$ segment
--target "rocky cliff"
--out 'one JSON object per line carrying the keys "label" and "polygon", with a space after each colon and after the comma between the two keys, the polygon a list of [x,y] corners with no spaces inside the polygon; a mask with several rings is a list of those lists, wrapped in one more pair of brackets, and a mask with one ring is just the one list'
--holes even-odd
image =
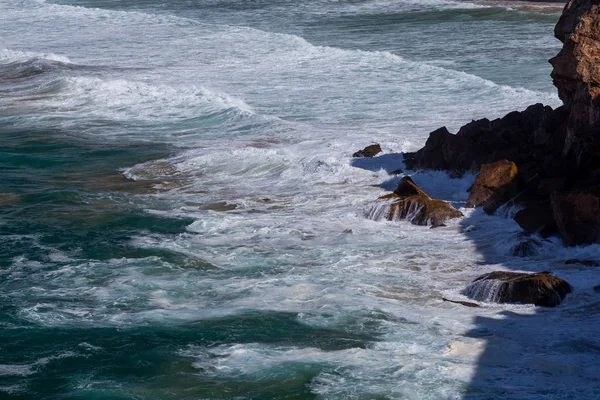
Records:
{"label": "rocky cliff", "polygon": [[554,67],[551,75],[559,96],[569,111],[564,152],[573,154],[579,164],[585,165],[590,162],[590,158],[598,158],[599,142],[597,137],[600,129],[600,2],[592,0],[571,0],[565,7],[564,11],[555,29],[555,35],[564,45],[558,55],[549,61]]}
{"label": "rocky cliff", "polygon": [[[416,152],[405,154],[405,164],[410,169],[423,168],[447,170],[457,176],[468,170],[481,171],[478,181],[494,180],[495,190],[479,191],[476,201],[469,202],[473,207],[491,203],[482,193],[493,195],[495,207],[485,209],[492,214],[500,202],[510,202],[523,208],[514,218],[526,232],[547,236],[560,233],[566,245],[600,243],[600,0],[571,0],[566,5],[555,30],[555,36],[563,42],[563,48],[550,62],[553,66],[552,78],[564,105],[555,110],[542,104],[533,105],[521,112],[516,111],[494,121],[484,119],[472,122],[462,127],[457,134],[452,134],[444,127],[431,133],[424,148]],[[495,169],[509,164],[505,162],[515,163],[516,170],[511,169],[510,179],[501,185],[494,176],[505,176]]]}

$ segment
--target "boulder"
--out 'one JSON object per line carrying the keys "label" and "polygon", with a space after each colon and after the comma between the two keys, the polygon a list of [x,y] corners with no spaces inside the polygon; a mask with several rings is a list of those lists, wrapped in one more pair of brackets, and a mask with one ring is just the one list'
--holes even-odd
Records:
{"label": "boulder", "polygon": [[524,238],[520,241],[512,248],[511,253],[513,256],[520,257],[527,257],[534,256],[540,253],[543,248],[543,244],[539,240],[532,238]]}
{"label": "boulder", "polygon": [[593,193],[577,192],[564,193],[556,194],[551,197],[554,215],[563,243],[567,246],[585,245],[589,244],[600,243],[600,200],[599,196]]}
{"label": "boulder", "polygon": [[373,157],[381,152],[382,152],[382,150],[379,144],[374,144],[366,147],[362,150],[358,151],[353,154],[353,157],[357,158],[368,157]]}
{"label": "boulder", "polygon": [[556,233],[558,228],[554,219],[553,209],[550,201],[529,205],[515,214],[514,219],[524,231],[524,232],[532,234],[538,234],[543,237],[546,238]]}
{"label": "boulder", "polygon": [[378,198],[389,203],[384,216],[387,220],[407,220],[416,225],[422,225],[441,226],[449,219],[461,217],[463,214],[444,201],[432,199],[414,183],[410,177],[404,177],[394,192],[388,195]]}
{"label": "boulder", "polygon": [[502,205],[518,194],[520,185],[519,183],[518,168],[514,162],[506,160],[501,160],[494,163],[482,165],[474,185],[471,189],[469,198],[467,202],[467,207],[478,207],[482,206],[488,214],[492,214]]}
{"label": "boulder", "polygon": [[559,305],[566,295],[572,291],[571,286],[565,281],[546,272],[536,273],[521,273],[500,271],[496,271],[480,276],[464,289],[461,293],[472,299],[479,301],[499,303],[509,303],[532,304],[539,306],[552,307]]}

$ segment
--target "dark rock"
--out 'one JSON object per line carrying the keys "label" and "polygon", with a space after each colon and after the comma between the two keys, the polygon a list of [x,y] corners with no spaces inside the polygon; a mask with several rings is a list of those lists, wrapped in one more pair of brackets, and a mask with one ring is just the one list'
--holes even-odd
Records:
{"label": "dark rock", "polygon": [[438,225],[433,225],[429,228],[432,229],[436,229],[441,227],[445,227],[448,225],[444,224],[440,224]]}
{"label": "dark rock", "polygon": [[414,183],[410,177],[404,177],[394,192],[388,195],[380,197],[379,200],[391,201],[387,212],[385,218],[389,220],[396,220],[405,219],[416,225],[424,225],[441,226],[449,219],[461,217],[462,213],[444,201],[432,199]]}
{"label": "dark rock", "polygon": [[566,295],[572,291],[571,286],[565,281],[546,272],[529,274],[512,272],[497,271],[480,276],[469,285],[461,293],[474,300],[498,303],[509,303],[534,304],[538,306],[551,307],[559,305]]}
{"label": "dark rock", "polygon": [[554,217],[552,206],[549,201],[541,204],[534,204],[523,209],[516,213],[514,219],[526,233],[538,234],[545,238],[557,233],[557,226]]}
{"label": "dark rock", "polygon": [[458,131],[457,136],[465,137],[472,140],[477,140],[483,136],[489,133],[491,129],[491,122],[486,118],[479,120],[474,120],[460,128],[459,133]]}
{"label": "dark rock", "polygon": [[389,174],[392,175],[400,175],[404,174],[404,171],[401,169],[397,169],[393,171]]}
{"label": "dark rock", "polygon": [[584,245],[589,244],[600,243],[600,199],[596,194],[580,192],[567,193],[557,194],[552,196],[552,203],[555,219],[564,244],[568,246]]}
{"label": "dark rock", "polygon": [[595,292],[600,293],[600,285],[596,286],[595,285],[594,290]]}
{"label": "dark rock", "polygon": [[565,186],[565,182],[564,178],[549,178],[540,180],[537,186],[537,194],[544,196],[549,196],[557,192],[562,192]]}
{"label": "dark rock", "polygon": [[538,127],[534,132],[534,145],[537,146],[543,146],[548,142],[549,136],[548,132],[542,127]]}
{"label": "dark rock", "polygon": [[533,238],[525,238],[514,246],[512,250],[512,255],[519,257],[526,257],[533,256],[539,254],[543,246],[542,242]]}
{"label": "dark rock", "polygon": [[482,206],[487,213],[492,214],[502,205],[518,194],[519,187],[518,170],[514,162],[506,160],[501,160],[494,163],[482,165],[478,176],[475,183],[471,189],[469,198],[467,202],[467,207],[477,207]]}
{"label": "dark rock", "polygon": [[451,300],[446,298],[442,298],[442,301],[447,302],[449,302],[459,304],[468,307],[474,308],[481,307],[479,304],[474,303],[470,302],[462,301]]}
{"label": "dark rock", "polygon": [[576,264],[580,264],[585,266],[596,267],[600,266],[600,262],[593,260],[584,260],[574,259],[570,259],[565,261],[565,264],[569,265]]}
{"label": "dark rock", "polygon": [[374,144],[364,148],[363,150],[358,151],[353,154],[353,157],[357,158],[366,157],[373,157],[381,152],[382,152],[382,150],[379,144]]}

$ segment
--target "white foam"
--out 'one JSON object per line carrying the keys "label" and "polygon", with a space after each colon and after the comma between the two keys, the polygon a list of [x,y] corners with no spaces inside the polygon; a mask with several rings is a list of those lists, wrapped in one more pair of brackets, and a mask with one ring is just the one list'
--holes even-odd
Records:
{"label": "white foam", "polygon": [[0,48],[0,63],[19,62],[23,62],[28,61],[34,59],[41,59],[51,61],[59,62],[65,64],[71,63],[70,59],[66,56],[52,53],[40,53],[27,51],[23,51],[13,50],[5,48]]}

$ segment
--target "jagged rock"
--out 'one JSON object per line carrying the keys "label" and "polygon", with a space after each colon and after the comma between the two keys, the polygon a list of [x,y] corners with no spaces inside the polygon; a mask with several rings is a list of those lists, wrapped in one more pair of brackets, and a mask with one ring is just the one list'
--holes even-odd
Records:
{"label": "jagged rock", "polygon": [[[539,159],[544,160],[555,151],[553,147],[546,148],[548,144],[553,142],[562,136],[556,132],[567,115],[562,111],[554,111],[551,107],[540,104],[535,104],[520,112],[511,112],[504,117],[493,121],[486,119],[477,120],[463,126],[455,136],[444,127],[431,132],[425,146],[417,152],[404,154],[405,165],[410,169],[423,168],[430,169],[447,170],[457,174],[463,173],[468,170],[479,169],[481,165],[495,162],[504,159],[514,162],[518,165],[529,162],[541,166]],[[535,147],[536,140],[538,145],[538,152],[531,152]],[[558,151],[558,157],[562,152]]]}
{"label": "jagged rock", "polygon": [[557,88],[559,96],[569,110],[568,121],[566,132],[565,151],[573,153],[580,164],[585,154],[598,156],[597,151],[599,144],[596,138],[600,122],[600,71],[598,67],[600,60],[600,5],[597,0],[570,0],[566,6],[560,19],[555,28],[555,36],[565,44],[557,56],[549,60],[553,67],[552,76],[553,82]]}
{"label": "jagged rock", "polygon": [[389,220],[407,220],[416,225],[424,225],[441,226],[449,219],[461,217],[463,214],[444,201],[432,199],[414,183],[410,177],[403,177],[395,191],[391,194],[380,197],[379,199],[388,202],[384,217]]}
{"label": "jagged rock", "polygon": [[404,174],[404,172],[401,168],[395,170],[391,172],[390,171],[390,175],[400,175]]}
{"label": "jagged rock", "polygon": [[353,154],[353,157],[357,158],[366,157],[373,157],[381,152],[382,152],[382,150],[379,144],[374,144],[366,147],[362,150],[358,151]]}
{"label": "jagged rock", "polygon": [[499,303],[510,303],[533,304],[538,306],[551,307],[559,305],[566,295],[572,291],[571,286],[565,281],[546,272],[529,274],[512,272],[497,271],[480,276],[477,278],[461,292],[468,297],[477,301],[481,301]]}
{"label": "jagged rock", "polygon": [[538,234],[543,237],[546,238],[556,233],[558,228],[554,219],[553,209],[550,201],[539,204],[533,204],[519,211],[515,214],[514,219],[526,233]]}
{"label": "jagged rock", "polygon": [[571,246],[587,244],[600,243],[600,199],[598,195],[591,193],[574,192],[558,194],[552,196],[552,203],[555,219],[564,244],[567,246]]}
{"label": "jagged rock", "polygon": [[574,259],[570,259],[565,261],[565,264],[568,265],[576,264],[580,264],[585,266],[596,267],[600,266],[600,262],[593,260],[586,260]]}
{"label": "jagged rock", "polygon": [[482,165],[478,176],[475,183],[471,189],[469,198],[467,202],[467,207],[477,207],[482,206],[487,213],[492,214],[502,205],[518,194],[519,188],[518,169],[514,162],[506,160],[501,160],[494,163]]}

